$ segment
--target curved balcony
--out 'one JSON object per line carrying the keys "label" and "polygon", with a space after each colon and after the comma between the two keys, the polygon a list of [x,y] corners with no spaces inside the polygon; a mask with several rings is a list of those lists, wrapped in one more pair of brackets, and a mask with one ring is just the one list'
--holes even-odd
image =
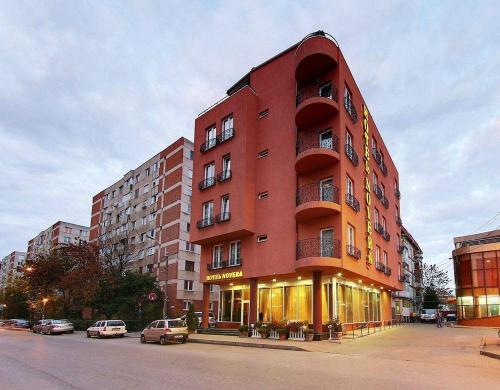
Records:
{"label": "curved balcony", "polygon": [[321,140],[315,133],[314,137],[304,138],[300,138],[297,143],[297,156],[295,164],[296,173],[303,173],[329,165],[340,161],[339,146],[338,138],[335,134],[331,134]]}
{"label": "curved balcony", "polygon": [[298,241],[296,247],[296,269],[316,269],[336,267],[341,267],[341,244],[339,240],[322,240],[319,238],[312,238]]}
{"label": "curved balcony", "polygon": [[318,31],[305,37],[298,46],[295,53],[295,76],[298,83],[308,80],[313,79],[317,76],[333,68],[337,65],[338,51],[338,44],[326,34],[322,31]]}
{"label": "curved balcony", "polygon": [[338,95],[337,88],[328,82],[321,85],[317,84],[312,85],[299,89],[296,99],[297,111],[296,109],[295,122],[297,127],[300,128],[308,124],[316,122],[329,116],[335,115],[339,111],[338,100]]}
{"label": "curved balcony", "polygon": [[319,183],[313,183],[301,187],[297,190],[296,199],[296,206],[295,215],[297,222],[329,215],[333,215],[341,211],[341,207],[339,203],[339,189],[332,185],[326,186]]}

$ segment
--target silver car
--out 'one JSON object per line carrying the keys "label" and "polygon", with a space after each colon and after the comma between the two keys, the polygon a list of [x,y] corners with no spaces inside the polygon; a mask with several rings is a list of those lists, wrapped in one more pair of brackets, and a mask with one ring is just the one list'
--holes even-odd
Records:
{"label": "silver car", "polygon": [[51,320],[44,325],[42,326],[41,331],[42,334],[51,335],[55,334],[72,333],[74,332],[74,328],[73,324],[66,320]]}

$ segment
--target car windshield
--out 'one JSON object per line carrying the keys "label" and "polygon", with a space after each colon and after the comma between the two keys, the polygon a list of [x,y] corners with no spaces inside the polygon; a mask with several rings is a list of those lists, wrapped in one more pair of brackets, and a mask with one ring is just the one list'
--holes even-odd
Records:
{"label": "car windshield", "polygon": [[426,310],[422,310],[422,314],[435,314],[436,312],[436,310],[434,309],[424,309]]}
{"label": "car windshield", "polygon": [[114,320],[112,321],[108,321],[107,324],[109,326],[123,326],[125,325],[123,321]]}
{"label": "car windshield", "polygon": [[66,320],[53,320],[52,323],[57,324],[68,324],[68,321]]}
{"label": "car windshield", "polygon": [[185,326],[183,321],[175,320],[170,320],[172,321],[168,321],[169,328],[178,328],[183,327]]}

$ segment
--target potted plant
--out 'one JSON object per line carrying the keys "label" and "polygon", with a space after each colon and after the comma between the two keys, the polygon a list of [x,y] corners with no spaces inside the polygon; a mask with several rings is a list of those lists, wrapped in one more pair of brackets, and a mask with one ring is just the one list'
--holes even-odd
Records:
{"label": "potted plant", "polygon": [[336,340],[341,341],[342,339],[343,330],[342,325],[339,319],[335,317],[335,319],[330,320],[327,325],[329,330],[330,330],[330,336],[332,340]]}
{"label": "potted plant", "polygon": [[262,339],[264,339],[268,337],[269,335],[269,327],[265,324],[263,324],[258,328],[257,329]]}
{"label": "potted plant", "polygon": [[285,326],[284,328],[277,328],[276,331],[278,333],[280,341],[281,340],[286,340],[288,335],[288,330]]}
{"label": "potted plant", "polygon": [[249,328],[248,325],[240,325],[239,330],[239,337],[243,338],[244,337],[248,337]]}
{"label": "potted plant", "polygon": [[189,306],[188,311],[186,315],[186,322],[188,329],[188,333],[192,333],[196,330],[199,325],[199,321],[198,318],[195,313],[194,305],[191,303]]}
{"label": "potted plant", "polygon": [[314,336],[314,333],[313,329],[307,328],[306,327],[303,331],[305,337],[305,341],[312,341]]}

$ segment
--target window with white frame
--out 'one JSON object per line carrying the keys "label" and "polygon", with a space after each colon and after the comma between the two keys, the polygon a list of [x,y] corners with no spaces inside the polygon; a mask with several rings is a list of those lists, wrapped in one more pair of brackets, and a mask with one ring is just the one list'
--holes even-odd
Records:
{"label": "window with white frame", "polygon": [[225,220],[229,218],[230,208],[230,201],[229,196],[228,194],[221,196],[221,219]]}
{"label": "window with white frame", "polygon": [[353,195],[354,197],[354,184],[352,180],[349,176],[346,176],[346,194],[352,197]]}
{"label": "window with white frame", "polygon": [[205,165],[204,170],[204,179],[207,180],[212,179],[215,175],[215,163],[212,162],[212,163]]}
{"label": "window with white frame", "polygon": [[346,145],[350,145],[348,146],[353,147],[353,137],[349,130],[346,129],[345,136],[346,134]]}
{"label": "window with white frame", "polygon": [[216,144],[216,126],[214,125],[206,129],[205,136],[206,145],[206,149],[209,149],[215,146]]}
{"label": "window with white frame", "polygon": [[231,115],[222,120],[222,129],[221,136],[222,140],[224,140],[231,137],[233,133],[233,116]]}
{"label": "window with white frame", "polygon": [[190,305],[193,303],[192,301],[188,300],[184,300],[183,303],[183,310],[185,311],[189,310]]}
{"label": "window with white frame", "polygon": [[374,219],[374,223],[379,223],[379,212],[377,208],[374,208],[374,214],[373,214],[374,216],[373,221]]}
{"label": "window with white frame", "polygon": [[223,255],[223,245],[215,245],[213,248],[213,253],[212,268],[217,269],[215,268],[220,268],[222,267]]}
{"label": "window with white frame", "polygon": [[214,202],[211,201],[203,203],[202,208],[202,217],[204,221],[208,223],[209,222],[212,220],[213,216],[213,203]]}
{"label": "window with white frame", "polygon": [[149,247],[147,250],[147,255],[150,256],[154,254],[154,247]]}
{"label": "window with white frame", "polygon": [[241,251],[241,241],[234,241],[230,243],[229,252],[229,264],[231,265],[235,265],[240,263]]}
{"label": "window with white frame", "polygon": [[386,267],[388,263],[388,255],[386,251],[384,251],[383,254],[383,263]]}
{"label": "window with white frame", "polygon": [[145,186],[144,184],[143,193],[147,193],[149,190],[149,184],[146,184]]}
{"label": "window with white frame", "polygon": [[377,244],[375,250],[375,260],[376,264],[380,264],[380,248]]}
{"label": "window with white frame", "polygon": [[356,247],[355,246],[355,229],[351,224],[347,224],[347,245],[352,248]]}
{"label": "window with white frame", "polygon": [[184,290],[187,291],[193,291],[193,280],[184,280]]}

